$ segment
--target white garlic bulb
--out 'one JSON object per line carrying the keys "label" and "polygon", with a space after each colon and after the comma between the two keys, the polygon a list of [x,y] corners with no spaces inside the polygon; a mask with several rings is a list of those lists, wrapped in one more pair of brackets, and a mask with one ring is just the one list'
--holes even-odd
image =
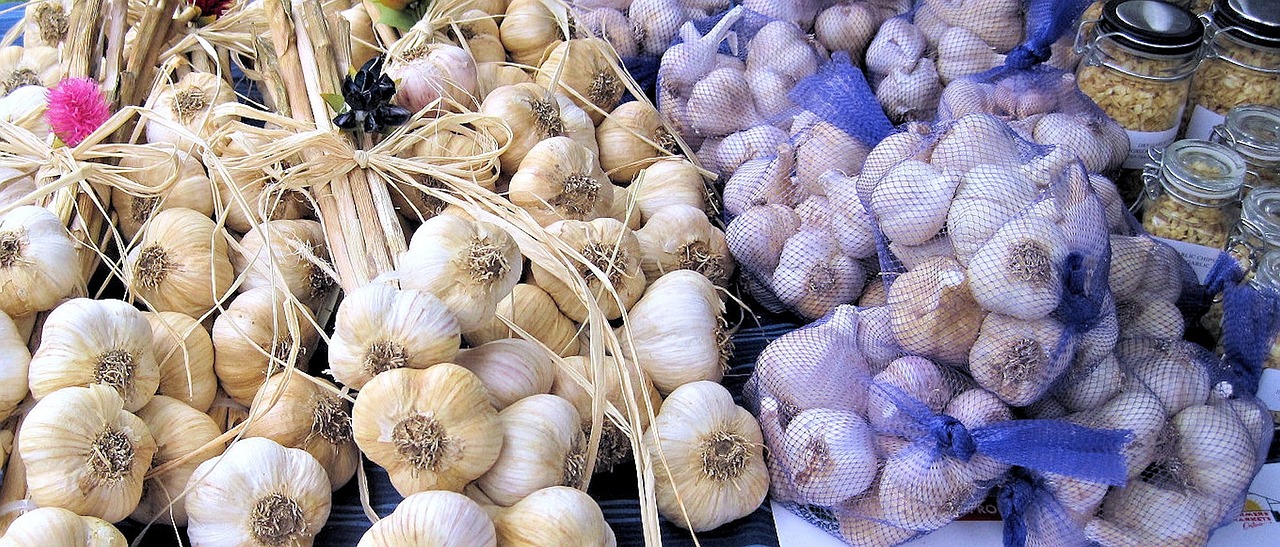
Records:
{"label": "white garlic bulb", "polygon": [[1117,345],[1116,354],[1127,377],[1139,382],[1160,400],[1167,414],[1172,416],[1191,406],[1204,405],[1210,396],[1210,372],[1199,346],[1180,340],[1139,339],[1126,341]]}
{"label": "white garlic bulb", "polygon": [[623,357],[636,359],[636,363],[652,380],[660,392],[669,393],[684,384],[701,380],[719,381],[728,365],[728,357],[731,352],[731,342],[721,317],[725,307],[714,284],[701,274],[688,270],[676,270],[657,279],[629,312],[627,324],[618,333]]}
{"label": "white garlic bulb", "polygon": [[941,257],[927,260],[899,277],[889,286],[888,299],[892,332],[902,350],[946,363],[964,363],[977,336],[986,312],[974,301],[969,288],[972,282],[964,268],[951,258]]}
{"label": "white garlic bulb", "polygon": [[763,458],[763,439],[759,423],[748,411],[735,405],[729,392],[720,385],[707,380],[683,385],[668,396],[656,418],[644,432],[644,444],[654,456],[655,487],[659,512],[676,525],[696,532],[707,531],[751,513],[762,503],[768,490],[769,473]]}
{"label": "white garlic bulb", "polygon": [[549,52],[535,74],[535,82],[549,90],[556,82],[590,116],[594,125],[598,125],[618,104],[626,90],[620,75],[621,64],[609,60],[614,51],[610,44],[599,38],[576,38],[562,42]]}
{"label": "white garlic bulb", "polygon": [[[196,138],[205,139],[210,138],[220,122],[211,113],[215,106],[236,101],[234,87],[217,74],[202,72],[190,72],[174,84],[162,83],[156,87],[153,110],[171,124],[177,124]],[[146,135],[148,143],[169,143],[182,150],[190,150],[194,144],[178,130],[157,122],[146,123]]]}
{"label": "white garlic bulb", "polygon": [[502,44],[514,62],[524,65],[533,66],[539,65],[552,49],[566,38],[559,24],[560,19],[551,10],[550,6],[539,0],[511,0],[507,5],[499,30]]}
{"label": "white garlic bulb", "polygon": [[866,280],[866,272],[859,262],[844,254],[839,242],[825,229],[803,229],[787,239],[780,255],[777,268],[773,271],[773,284],[775,292],[781,301],[805,318],[816,319],[825,315],[836,306],[853,302],[861,293]]}
{"label": "white garlic bulb", "polygon": [[707,187],[696,165],[682,158],[664,158],[655,162],[641,171],[629,189],[642,218],[646,223],[662,209],[677,204],[684,204],[700,210],[707,210]]}
{"label": "white garlic bulb", "polygon": [[715,161],[703,163],[717,168],[722,175],[729,175],[737,172],[739,167],[748,161],[755,159],[765,158],[775,155],[779,146],[788,141],[789,136],[786,132],[771,125],[761,125],[727,135],[716,149],[713,155]]}
{"label": "white garlic bulb", "polygon": [[1007,403],[1014,406],[1027,406],[1038,400],[1069,366],[1074,352],[1074,337],[1055,318],[1045,318],[1026,320],[998,313],[989,313],[984,320],[978,337],[969,353],[969,370],[978,384],[996,394]]}
{"label": "white garlic bulb", "polygon": [[501,453],[491,468],[477,479],[477,486],[499,506],[509,507],[537,490],[553,486],[582,487],[586,478],[586,442],[577,411],[571,403],[555,395],[539,394],[522,399],[502,410],[497,416],[503,438]]}
{"label": "white garlic bulb", "polygon": [[127,303],[117,300],[96,300],[77,298],[64,303],[48,315],[42,331],[41,342],[31,359],[29,380],[32,394],[36,399],[41,399],[62,388],[70,386],[105,385],[118,392],[123,399],[125,409],[135,413],[155,394],[159,381],[159,369],[152,349],[153,339],[151,329],[143,314]]}
{"label": "white garlic bulb", "polygon": [[14,318],[53,308],[58,301],[78,290],[83,290],[83,280],[75,243],[71,238],[64,224],[50,210],[34,206],[20,206],[0,216],[0,286],[5,287],[0,293],[0,310]]}
{"label": "white garlic bulb", "polygon": [[555,376],[556,365],[549,353],[535,343],[519,339],[504,339],[490,342],[461,352],[454,358],[454,362],[477,375],[484,385],[494,407],[500,410],[528,396],[550,392]]}
{"label": "white garlic bulb", "polygon": [[175,398],[202,412],[208,411],[216,395],[217,381],[214,371],[214,349],[209,331],[192,317],[176,312],[143,313],[152,329],[154,354],[158,365],[160,378],[157,393]]}
{"label": "white garlic bulb", "polygon": [[466,332],[478,327],[495,312],[498,301],[507,296],[523,274],[523,259],[514,238],[497,226],[483,222],[466,220],[450,215],[440,215],[424,222],[413,235],[407,251],[400,257],[398,269],[401,273],[401,285],[407,289],[423,290],[434,294],[453,312],[460,330]]}
{"label": "white garlic bulb", "polygon": [[250,416],[242,437],[266,437],[288,448],[299,448],[311,454],[324,469],[330,481],[332,490],[336,490],[346,484],[355,473],[360,462],[358,450],[352,435],[350,404],[338,393],[337,387],[322,378],[313,378],[302,372],[294,370],[270,377],[259,390],[250,408]]}
{"label": "white garlic bulb", "polygon": [[412,31],[389,50],[385,73],[396,82],[395,102],[413,113],[431,107],[431,114],[453,111],[470,110],[474,107],[477,78],[475,59],[465,50],[453,45],[442,43],[429,43],[420,35],[415,36]]}
{"label": "white garlic bulb", "polygon": [[213,323],[211,338],[215,353],[214,370],[220,385],[233,400],[247,406],[266,379],[288,367],[306,368],[309,357],[307,353],[318,337],[314,319],[309,309],[289,299],[279,292],[265,287],[241,293]]}
{"label": "white garlic bulb", "polygon": [[630,101],[619,105],[596,127],[596,140],[600,150],[599,158],[601,167],[616,184],[629,184],[639,171],[652,161],[665,155],[679,153],[679,147],[675,139],[667,132],[656,109],[642,101]]}
{"label": "white garlic bulb", "polygon": [[1104,405],[1070,415],[1068,419],[1083,426],[1101,429],[1119,429],[1132,431],[1132,438],[1122,449],[1128,476],[1131,480],[1138,476],[1156,459],[1159,435],[1165,428],[1168,417],[1160,400],[1142,384],[1134,379],[1126,378],[1120,393]]}
{"label": "white garlic bulb", "polygon": [[806,502],[824,506],[835,506],[863,492],[873,484],[878,470],[878,463],[871,428],[861,416],[852,412],[827,409],[809,409],[801,412],[793,418],[787,427],[781,453],[773,456],[785,458],[791,471],[795,490]]}
{"label": "white garlic bulb", "polygon": [[25,6],[25,26],[23,34],[24,42],[29,48],[43,46],[59,46],[69,35],[70,16],[75,4],[69,0],[52,0],[36,3]]}
{"label": "white garlic bulb", "polygon": [[22,547],[33,546],[64,547],[126,547],[128,543],[123,535],[111,523],[96,517],[82,516],[61,507],[41,507],[27,512],[18,517],[9,526],[0,541],[0,547]]}
{"label": "white garlic bulb", "polygon": [[442,363],[423,370],[403,368],[389,370],[374,377],[361,391],[352,410],[352,427],[357,445],[365,456],[387,470],[394,487],[403,495],[435,489],[458,491],[493,467],[503,446],[503,436],[497,412],[491,405],[482,383],[476,375],[457,365]]}
{"label": "white garlic bulb", "polygon": [[949,208],[961,179],[952,173],[920,161],[907,160],[891,171],[876,185],[870,201],[870,208],[876,217],[882,232],[891,241],[905,245],[918,245],[934,237],[945,225]]}
{"label": "white garlic bulb", "polygon": [[[775,397],[784,408],[801,410],[815,408],[826,408],[862,412],[867,399],[866,379],[869,375],[866,362],[850,342],[855,340],[864,321],[862,316],[851,306],[840,306],[835,309],[829,319],[820,325],[789,332],[771,343],[761,352],[757,364],[756,376],[761,388]],[[846,373],[835,375],[827,374],[833,363],[838,363]],[[867,322],[883,318],[870,315]],[[824,378],[820,383],[813,378]]]}
{"label": "white garlic bulb", "polygon": [[570,487],[554,486],[535,491],[520,501],[507,508],[490,508],[500,545],[515,547],[539,547],[553,545],[576,545],[584,547],[616,547],[616,537],[595,501],[585,493]]}
{"label": "white garlic bulb", "polygon": [[800,229],[801,219],[792,208],[778,204],[771,204],[752,207],[736,218],[728,225],[726,232],[726,242],[736,260],[754,275],[766,275],[770,277],[779,264],[780,258],[785,245],[789,238]]}
{"label": "white garlic bulb", "polygon": [[567,137],[580,145],[593,156],[598,155],[598,146],[595,135],[596,129],[590,117],[564,94],[549,92],[546,88],[531,82],[498,87],[486,95],[479,112],[503,119],[511,130],[510,134],[504,131],[495,131],[490,133],[502,151],[500,159],[502,173],[515,173],[529,153],[540,141],[556,137]]}
{"label": "white garlic bulb", "polygon": [[11,318],[0,310],[0,420],[6,419],[14,413],[20,403],[26,398],[28,391],[28,377],[31,354],[27,347],[26,341]]}
{"label": "white garlic bulb", "polygon": [[121,175],[133,182],[157,190],[154,195],[131,195],[118,188],[111,188],[111,204],[117,213],[116,220],[123,236],[131,240],[158,210],[174,208],[188,208],[212,217],[214,213],[214,195],[211,181],[198,157],[185,151],[177,149],[172,143],[161,143],[130,152],[120,158],[119,166],[123,168]]}
{"label": "white garlic bulb", "polygon": [[[595,395],[597,387],[605,400],[625,416],[627,415],[626,392],[636,402],[640,428],[648,427],[650,411],[656,412],[663,400],[649,378],[642,376],[636,366],[627,361],[607,358],[598,374],[589,357],[574,356],[566,358],[556,369],[551,393],[571,402],[579,413],[585,434],[589,434],[593,419]],[[596,472],[609,471],[632,454],[631,436],[606,415],[603,419],[601,435],[595,465]]]}
{"label": "white garlic bulb", "polygon": [[434,364],[452,360],[460,348],[460,336],[456,318],[445,304],[428,292],[409,289],[397,289],[387,284],[373,283],[350,292],[338,307],[334,331],[329,348],[329,365],[336,380],[353,389],[360,389],[378,373],[403,367],[422,369]]}
{"label": "white garlic bulb", "polygon": [[[155,396],[148,404],[138,411],[137,416],[144,422],[155,441],[157,450],[150,463],[151,471],[163,467],[163,472],[146,480],[138,506],[130,516],[135,520],[146,523],[157,522],[185,526],[188,520],[184,493],[187,484],[195,469],[203,462],[222,453],[225,444],[213,441],[223,433],[210,416],[188,406],[180,400],[164,396]],[[180,459],[181,464],[171,463]]]}
{"label": "white garlic bulb", "polygon": [[1028,215],[1008,223],[975,253],[969,264],[970,286],[975,300],[986,309],[1027,320],[1044,317],[1057,308],[1063,291],[1061,269],[1069,250],[1066,237],[1055,223]]}
{"label": "white garlic bulb", "polygon": [[[642,256],[638,240],[632,231],[613,218],[601,218],[588,222],[566,220],[558,222],[548,227],[547,232],[559,238],[566,245],[576,251],[585,262],[575,261],[573,265],[585,283],[589,294],[582,295],[554,273],[534,263],[531,268],[531,282],[545,290],[555,301],[565,315],[576,322],[587,321],[589,314],[584,299],[593,298],[599,306],[606,319],[613,320],[621,317],[624,310],[632,307],[640,298],[645,289],[646,279],[640,265]],[[604,277],[599,277],[595,270],[599,271]],[[606,280],[613,290],[607,289]]]}
{"label": "white garlic bulb", "polygon": [[234,270],[230,260],[225,232],[211,219],[194,210],[182,208],[162,210],[152,218],[137,245],[129,252],[124,265],[125,281],[132,293],[156,311],[177,311],[193,317],[201,318],[224,297],[234,280]]}
{"label": "white garlic bulb", "polygon": [[310,546],[329,516],[331,505],[329,482],[321,465],[305,451],[284,447],[266,438],[245,438],[233,443],[224,454],[206,461],[196,468],[187,487],[186,505],[189,518],[188,534],[193,546],[236,545],[264,546],[283,545]]}
{"label": "white garlic bulb", "polygon": [[614,188],[600,168],[594,153],[568,137],[557,136],[543,140],[534,145],[521,162],[510,183],[510,200],[530,213],[538,223],[546,226],[563,219],[584,220],[610,216],[614,195]]}
{"label": "white garlic bulb", "polygon": [[58,390],[41,399],[27,414],[18,436],[18,450],[25,466],[28,495],[38,506],[58,506],[113,522],[121,520],[133,512],[141,496],[144,476],[157,449],[156,444],[143,421],[123,409],[124,401],[114,389],[97,384],[86,387],[69,387]]}
{"label": "white garlic bulb", "polygon": [[1018,171],[995,165],[978,165],[964,175],[947,214],[946,228],[957,259],[961,264],[968,265],[974,254],[1003,226],[1031,204],[1038,194],[1035,184]]}
{"label": "white garlic bulb", "polygon": [[375,523],[362,537],[357,547],[394,547],[404,545],[429,545],[435,547],[496,547],[495,526],[483,509],[474,501],[461,494],[447,491],[427,491],[406,496],[391,514]]}
{"label": "white garlic bulb", "polygon": [[265,222],[248,231],[240,241],[239,248],[230,257],[236,276],[244,278],[239,287],[241,292],[260,287],[273,287],[286,290],[304,302],[317,302],[323,299],[335,283],[327,272],[329,257],[324,232],[320,223],[313,220],[289,220],[284,219]]}
{"label": "white garlic bulb", "polygon": [[535,285],[521,283],[514,286],[510,295],[498,301],[495,315],[487,320],[479,327],[462,335],[470,346],[477,346],[496,340],[516,337],[517,333],[503,320],[509,321],[562,357],[579,354],[578,327],[560,311],[552,297]]}
{"label": "white garlic bulb", "polygon": [[872,378],[873,386],[868,391],[866,417],[877,433],[893,435],[908,435],[917,424],[917,419],[904,412],[904,403],[897,398],[904,395],[919,402],[935,413],[941,413],[954,395],[954,385],[942,368],[926,359],[915,356],[905,356],[893,360],[887,367]]}

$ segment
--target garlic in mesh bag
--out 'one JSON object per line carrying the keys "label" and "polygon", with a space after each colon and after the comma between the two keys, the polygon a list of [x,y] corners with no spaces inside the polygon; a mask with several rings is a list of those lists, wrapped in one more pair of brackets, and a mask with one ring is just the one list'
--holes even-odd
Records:
{"label": "garlic in mesh bag", "polygon": [[[851,544],[897,544],[935,530],[977,507],[1014,465],[1110,484],[1122,484],[1125,470],[1120,455],[1126,432],[1092,429],[1062,421],[1014,419],[1013,409],[954,369],[919,356],[904,354],[883,367],[869,365],[858,344],[860,328],[889,330],[883,316],[842,305],[822,320],[778,339],[765,350],[746,392],[759,419],[769,448],[773,498],[801,516],[829,530]],[[818,392],[851,394],[847,400],[811,397],[798,405],[789,393]],[[852,389],[832,388],[832,382],[857,386]]]}

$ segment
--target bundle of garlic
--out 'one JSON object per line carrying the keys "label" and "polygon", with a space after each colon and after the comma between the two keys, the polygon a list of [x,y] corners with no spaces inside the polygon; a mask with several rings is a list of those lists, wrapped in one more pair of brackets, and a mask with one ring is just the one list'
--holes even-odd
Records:
{"label": "bundle of garlic", "polygon": [[[1002,482],[1013,465],[1100,484],[1122,484],[1125,477],[1121,452],[1127,432],[1082,427],[1065,421],[1015,419],[1012,408],[953,369],[899,349],[898,357],[884,365],[866,357],[864,330],[885,331],[891,327],[875,312],[842,305],[821,321],[787,334],[770,344],[762,354],[746,393],[770,451],[771,496],[795,512],[829,522],[850,544],[897,544],[939,528],[979,505],[991,489]],[[820,518],[814,507],[827,514]]]}

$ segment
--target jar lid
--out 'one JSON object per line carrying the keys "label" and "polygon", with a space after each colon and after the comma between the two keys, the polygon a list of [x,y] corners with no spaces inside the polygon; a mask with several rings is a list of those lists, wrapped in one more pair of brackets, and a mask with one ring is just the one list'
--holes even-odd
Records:
{"label": "jar lid", "polygon": [[1276,290],[1280,290],[1280,252],[1273,251],[1264,253],[1259,261],[1254,274],[1254,282],[1263,287],[1267,287]]}
{"label": "jar lid", "polygon": [[1267,47],[1280,47],[1280,0],[1216,0],[1212,17],[1216,26],[1223,29],[1236,27],[1244,30],[1248,33],[1231,33],[1242,40]]}
{"label": "jar lid", "polygon": [[1253,232],[1270,247],[1280,248],[1280,188],[1262,188],[1251,191],[1243,201],[1241,216],[1242,227]]}
{"label": "jar lid", "polygon": [[1114,40],[1123,46],[1142,52],[1163,55],[1180,55],[1194,52],[1200,47],[1204,31],[1203,23],[1186,9],[1158,0],[1109,0],[1104,7],[1101,19],[1097,25],[1099,35],[1115,33]]}
{"label": "jar lid", "polygon": [[1244,162],[1240,155],[1233,150],[1221,144],[1195,139],[1185,139],[1171,144],[1164,150],[1161,163],[1162,182],[1167,191],[1194,202],[1216,202],[1238,196],[1243,184],[1246,170]]}
{"label": "jar lid", "polygon": [[1223,129],[1226,133],[1227,141],[1237,152],[1249,159],[1271,162],[1280,161],[1280,109],[1264,105],[1242,105],[1234,108],[1229,111],[1223,123]]}

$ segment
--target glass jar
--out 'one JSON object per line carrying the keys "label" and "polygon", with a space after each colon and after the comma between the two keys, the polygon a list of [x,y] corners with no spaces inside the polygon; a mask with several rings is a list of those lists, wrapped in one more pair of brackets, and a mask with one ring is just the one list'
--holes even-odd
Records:
{"label": "glass jar", "polygon": [[1180,124],[1190,85],[1190,78],[1198,64],[1204,27],[1201,21],[1185,9],[1157,0],[1110,0],[1103,7],[1101,18],[1093,25],[1080,25],[1088,34],[1078,34],[1076,48],[1083,58],[1077,74],[1078,87],[1128,132],[1130,152],[1117,179],[1117,186],[1127,203],[1134,204],[1142,193],[1141,170],[1148,160],[1150,149],[1167,146],[1174,141]]}
{"label": "glass jar", "polygon": [[1187,111],[1186,138],[1207,139],[1215,126],[1221,124],[1229,110],[1237,106],[1252,104],[1280,106],[1280,0],[1216,0],[1206,29],[1204,59],[1193,77]]}
{"label": "glass jar", "polygon": [[1239,215],[1239,196],[1245,172],[1244,162],[1237,153],[1223,145],[1206,141],[1189,139],[1178,141],[1161,151],[1154,151],[1152,156],[1157,162],[1148,164],[1143,176],[1146,186],[1144,227],[1151,235],[1218,249],[1225,249]]}
{"label": "glass jar", "polygon": [[1233,232],[1227,249],[1240,263],[1248,278],[1252,276],[1256,260],[1265,254],[1280,251],[1280,188],[1261,188],[1251,193],[1242,200],[1240,220]]}
{"label": "glass jar", "polygon": [[[1273,252],[1262,255],[1254,277],[1249,282],[1252,288],[1262,290],[1280,291],[1280,253]],[[1268,351],[1264,363],[1263,384],[1268,383],[1268,376],[1276,377],[1280,372],[1280,333],[1273,333],[1272,337],[1268,342]],[[1280,402],[1273,400],[1265,401],[1270,407],[1275,423],[1280,425]],[[1258,394],[1262,394],[1261,388]]]}
{"label": "glass jar", "polygon": [[1246,197],[1253,188],[1280,187],[1280,108],[1258,105],[1247,105],[1234,108],[1229,112],[1223,124],[1216,127],[1210,140],[1222,143],[1234,149],[1245,161],[1247,170],[1244,187]]}

